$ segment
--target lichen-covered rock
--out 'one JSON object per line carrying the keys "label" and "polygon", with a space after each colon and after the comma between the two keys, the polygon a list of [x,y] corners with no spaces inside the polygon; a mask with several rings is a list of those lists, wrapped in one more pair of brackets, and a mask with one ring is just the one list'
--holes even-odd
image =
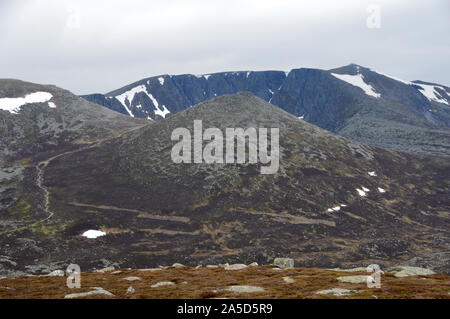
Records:
{"label": "lichen-covered rock", "polygon": [[286,276],[284,278],[283,276],[283,281],[289,284],[294,283],[295,283],[295,280],[293,278]]}
{"label": "lichen-covered rock", "polygon": [[247,265],[243,264],[235,264],[231,265],[227,265],[223,268],[226,270],[241,270],[247,268]]}
{"label": "lichen-covered rock", "polygon": [[330,269],[330,270],[340,272],[366,272],[367,270],[367,268],[365,267],[357,267],[355,268],[351,268],[347,269],[337,268]]}
{"label": "lichen-covered rock", "polygon": [[163,282],[159,282],[155,284],[151,285],[151,288],[157,288],[163,286],[171,286],[175,285],[175,283],[170,281],[161,281]]}
{"label": "lichen-covered rock", "polygon": [[352,290],[339,288],[333,288],[331,289],[321,290],[316,292],[316,294],[325,295],[341,296],[345,296],[357,293],[358,292],[360,291],[356,290]]}
{"label": "lichen-covered rock", "polygon": [[256,286],[240,285],[234,285],[226,288],[227,292],[228,291],[239,293],[250,293],[261,292],[265,291],[265,289],[261,287]]}
{"label": "lichen-covered rock", "polygon": [[87,292],[81,293],[77,293],[69,294],[64,297],[66,299],[70,299],[81,298],[83,297],[96,295],[101,296],[108,296],[112,297],[115,295],[107,291],[100,287],[94,287],[94,290]]}
{"label": "lichen-covered rock", "polygon": [[339,282],[346,283],[366,283],[369,276],[361,275],[357,275],[355,276],[345,276],[337,277],[337,279]]}
{"label": "lichen-covered rock", "polygon": [[107,272],[111,272],[115,270],[115,267],[113,266],[108,266],[110,267],[106,267],[102,269],[96,271],[96,272],[103,273]]}
{"label": "lichen-covered rock", "polygon": [[65,275],[65,272],[62,270],[57,270],[53,271],[46,276],[60,277]]}
{"label": "lichen-covered rock", "polygon": [[138,281],[142,280],[142,278],[133,276],[128,277],[122,279],[124,280],[129,281]]}
{"label": "lichen-covered rock", "polygon": [[294,260],[291,258],[275,258],[274,261],[274,265],[275,265],[280,268],[293,268],[294,266]]}
{"label": "lichen-covered rock", "polygon": [[419,267],[401,266],[396,266],[392,271],[394,274],[394,276],[400,278],[409,276],[413,276],[430,275],[435,274],[435,272],[429,269]]}
{"label": "lichen-covered rock", "polygon": [[[401,264],[405,266],[418,267],[429,269],[437,273],[443,273],[450,274],[450,250],[446,250],[444,251],[437,252],[424,256],[418,256],[414,257],[407,261]],[[435,235],[434,240],[439,243],[447,243],[449,239],[443,236],[439,236]]]}

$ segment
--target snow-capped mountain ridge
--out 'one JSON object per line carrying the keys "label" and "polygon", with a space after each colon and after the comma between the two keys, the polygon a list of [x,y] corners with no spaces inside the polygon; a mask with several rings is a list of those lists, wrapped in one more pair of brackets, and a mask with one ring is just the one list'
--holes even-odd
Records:
{"label": "snow-capped mountain ridge", "polygon": [[[230,94],[249,89],[253,93],[271,103],[275,94],[279,93],[285,83],[288,79],[291,71],[239,71],[192,75],[193,74],[177,75],[160,75],[144,79],[133,84],[106,94],[105,98],[110,101],[96,101],[92,94],[84,97],[90,100],[134,117],[153,118],[160,116],[164,118],[170,113],[176,112],[208,99],[225,94]],[[361,71],[371,72],[412,87],[429,101],[443,104],[450,105],[450,88],[440,85],[419,81],[407,81],[391,75],[354,64],[334,70],[351,67],[352,71],[342,72],[335,72],[331,69],[329,73],[336,78],[359,88],[368,96],[376,98],[383,97]],[[193,101],[167,101],[170,103],[160,103],[157,91],[161,91],[160,87],[167,86],[169,81],[176,82],[175,87],[168,90],[177,89],[182,94],[190,95],[195,92],[187,92],[184,88],[180,88],[188,79],[203,88],[199,97],[191,99]],[[228,82],[241,81],[250,81],[252,77],[256,77],[266,72],[276,72],[282,81],[278,87],[262,87],[260,82],[257,88],[252,89],[248,82],[237,85],[233,83],[223,90],[214,85],[218,78],[222,77]],[[139,93],[145,93],[149,98],[147,103],[140,103],[138,97],[134,103],[134,98]],[[137,105],[141,105],[141,110],[133,110]],[[116,98],[120,105],[114,102]],[[116,108],[111,106],[116,104]],[[293,114],[299,116],[301,114]]]}
{"label": "snow-capped mountain ridge", "polygon": [[[431,84],[426,84],[426,82],[418,81],[406,81],[402,79],[383,73],[376,71],[372,71],[379,74],[392,79],[398,81],[407,85],[410,85],[414,87],[418,87],[418,91],[430,101],[434,101],[440,103],[449,105],[450,97],[450,88],[445,88],[444,86]],[[447,98],[443,97],[443,95],[437,91],[440,90],[444,92],[442,93],[447,95]]]}
{"label": "snow-capped mountain ridge", "polygon": [[[330,70],[323,70],[308,68],[293,69],[289,72],[281,71],[243,71],[225,72],[197,75],[190,74],[176,75],[162,75],[146,78],[104,95],[100,94],[89,95],[84,98],[124,114],[140,118],[158,120],[165,118],[197,104],[218,96],[247,91],[270,103],[279,107],[297,117],[302,117],[306,121],[333,132],[365,143],[405,150],[439,149],[438,153],[443,151],[441,144],[432,142],[438,133],[437,141],[447,141],[450,127],[450,88],[443,85],[419,81],[407,81],[355,64],[350,65]],[[417,135],[413,144],[409,134]],[[450,154],[450,144],[448,150]]]}
{"label": "snow-capped mountain ridge", "polygon": [[[450,90],[449,88],[447,92],[442,86],[414,83],[410,85],[415,85],[420,87],[419,90],[428,100],[433,101],[444,104],[450,105],[449,103],[450,99]],[[447,96],[446,99],[438,90],[444,91]]]}
{"label": "snow-capped mountain ridge", "polygon": [[[159,103],[152,94],[147,91],[147,87],[142,84],[137,86],[136,86],[125,92],[121,94],[113,96],[108,97],[108,99],[116,98],[121,104],[127,112],[131,117],[136,117],[130,109],[132,105],[134,99],[137,94],[144,93],[151,101],[154,107],[153,111],[155,115],[159,115],[164,119],[170,112],[165,105],[161,105],[162,109],[159,107]],[[164,77],[158,77],[158,81],[161,86],[164,85]],[[149,110],[143,112],[147,112],[147,119],[154,120],[150,116]],[[142,104],[135,104],[135,108],[142,109]],[[150,81],[147,81],[147,85],[150,85]]]}
{"label": "snow-capped mountain ridge", "polygon": [[362,89],[366,95],[375,97],[376,98],[380,98],[380,94],[375,92],[374,88],[368,84],[364,82],[364,77],[362,74],[358,73],[357,75],[339,74],[331,73],[333,76],[350,84],[354,86],[358,87]]}

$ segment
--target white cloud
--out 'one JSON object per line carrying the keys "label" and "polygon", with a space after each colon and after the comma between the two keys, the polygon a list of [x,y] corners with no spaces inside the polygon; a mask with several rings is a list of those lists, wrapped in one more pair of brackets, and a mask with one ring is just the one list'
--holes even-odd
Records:
{"label": "white cloud", "polygon": [[193,73],[197,74],[231,70],[290,69],[300,67],[332,68],[353,62],[382,70],[402,78],[428,80],[449,85],[450,65],[442,65],[450,53],[449,39],[440,35],[450,27],[448,5],[446,1],[400,1],[377,0],[382,7],[382,28],[374,30],[366,27],[367,5],[372,1],[328,0],[305,1],[289,0],[234,0],[224,1],[202,0],[185,1],[181,0],[98,0],[94,1],[72,0],[34,0],[10,1],[0,3],[0,39],[2,46],[0,65],[2,76],[58,85],[79,93],[106,92],[144,77],[161,74]]}

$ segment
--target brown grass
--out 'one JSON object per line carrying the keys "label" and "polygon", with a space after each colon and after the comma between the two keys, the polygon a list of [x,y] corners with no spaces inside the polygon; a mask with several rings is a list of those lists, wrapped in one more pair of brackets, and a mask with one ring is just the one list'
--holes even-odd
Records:
{"label": "brown grass", "polygon": [[[171,268],[155,271],[123,270],[120,274],[102,273],[81,273],[81,289],[69,289],[66,285],[66,277],[49,277],[41,276],[10,278],[0,279],[0,298],[63,298],[67,294],[90,291],[92,287],[101,287],[113,293],[116,298],[181,298],[185,299],[196,298],[332,298],[332,296],[317,295],[316,291],[325,289],[336,288],[356,289],[361,291],[344,298],[450,298],[450,276],[441,274],[401,278],[397,278],[390,274],[382,275],[382,285],[380,289],[369,288],[364,284],[339,283],[336,278],[340,276],[363,274],[368,273],[349,273],[310,268],[299,268],[279,270],[274,270],[269,266],[259,266],[236,271],[227,271],[221,268],[211,269],[207,268],[195,269],[186,267],[177,269]],[[264,287],[266,291],[259,293],[236,294],[222,289],[232,285],[250,285]],[[174,281],[176,285],[153,288],[149,286],[161,281]],[[129,276],[142,277],[141,281],[128,282],[122,279]],[[295,279],[295,283],[290,284],[283,282],[284,275]],[[136,291],[132,294],[125,294],[128,286],[133,286]],[[88,298],[110,298],[112,297],[92,296]],[[14,288],[12,290],[4,287]]]}

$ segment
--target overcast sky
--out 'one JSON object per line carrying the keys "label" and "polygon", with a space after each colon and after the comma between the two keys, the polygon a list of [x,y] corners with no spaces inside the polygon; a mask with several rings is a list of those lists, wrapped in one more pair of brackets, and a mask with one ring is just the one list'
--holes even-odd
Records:
{"label": "overcast sky", "polygon": [[[240,70],[289,70],[293,68],[308,67],[328,69],[351,63],[355,63],[408,80],[420,79],[450,86],[450,0],[353,0],[314,0],[310,1],[288,0],[192,0],[129,0],[125,1],[111,0],[0,0],[0,78],[14,78],[45,84],[53,84],[68,89],[77,94],[104,93],[146,77],[162,74],[205,73]],[[379,21],[376,8],[381,8]]]}

